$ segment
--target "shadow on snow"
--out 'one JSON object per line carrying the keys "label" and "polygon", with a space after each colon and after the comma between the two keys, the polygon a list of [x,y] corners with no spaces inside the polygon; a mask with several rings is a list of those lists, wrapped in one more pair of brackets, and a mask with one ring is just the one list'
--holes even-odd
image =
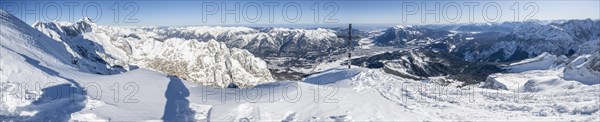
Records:
{"label": "shadow on snow", "polygon": [[170,81],[169,82],[166,92],[165,91],[165,96],[167,100],[165,107],[164,113],[162,117],[163,121],[194,121],[195,111],[192,110],[189,106],[189,100],[187,100],[187,98],[190,94],[189,90],[187,88],[183,83],[183,81],[179,78],[175,76],[168,76]]}

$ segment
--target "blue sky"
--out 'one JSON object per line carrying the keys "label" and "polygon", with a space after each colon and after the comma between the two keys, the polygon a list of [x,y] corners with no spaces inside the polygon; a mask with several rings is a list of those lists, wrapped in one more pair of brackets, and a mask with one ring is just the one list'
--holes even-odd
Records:
{"label": "blue sky", "polygon": [[[5,0],[0,2],[0,7],[31,24],[37,21],[75,21],[85,16],[89,17],[98,23],[104,25],[130,25],[175,26],[198,25],[288,25],[318,25],[356,23],[385,24],[432,24],[498,22],[507,21],[521,21],[529,19],[549,20],[560,19],[600,19],[600,0],[583,0],[569,1],[551,0],[517,1],[502,0],[496,1],[475,1],[471,0],[463,1],[436,1],[430,0],[426,1],[360,0],[340,0],[296,1],[292,0],[276,1],[252,1],[248,0],[238,1],[229,1],[155,0],[145,1],[141,0],[127,1],[100,0],[68,1],[57,1],[41,0],[17,1]],[[239,22],[235,19],[237,15]]]}

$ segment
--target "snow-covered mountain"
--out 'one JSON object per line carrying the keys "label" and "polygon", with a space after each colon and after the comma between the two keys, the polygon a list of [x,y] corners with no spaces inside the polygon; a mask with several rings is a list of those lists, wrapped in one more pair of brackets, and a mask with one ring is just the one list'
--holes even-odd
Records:
{"label": "snow-covered mountain", "polygon": [[173,38],[196,39],[203,41],[213,39],[224,43],[231,47],[246,49],[256,55],[265,56],[293,56],[313,52],[318,52],[335,49],[346,46],[344,40],[338,39],[333,30],[320,28],[314,29],[301,29],[279,28],[259,28],[237,27],[185,27],[181,28],[167,28],[157,33],[164,38]]}
{"label": "snow-covered mountain", "polygon": [[[303,77],[301,81],[264,82],[270,78],[265,62],[243,49],[231,48],[225,43],[214,39],[202,41],[182,38],[163,38],[157,32],[165,28],[145,27],[124,27],[95,25],[87,19],[77,22],[35,23],[33,28],[7,12],[0,10],[0,93],[2,97],[0,104],[0,120],[7,121],[150,121],[154,120],[175,121],[487,121],[491,120],[504,121],[600,121],[599,84],[600,60],[599,41],[587,41],[570,57],[543,53],[537,57],[508,64],[505,68],[512,72],[501,72],[489,76],[487,82],[477,85],[448,86],[436,80],[456,82],[443,76],[458,73],[477,75],[488,65],[470,62],[442,50],[427,50],[436,47],[429,45],[387,53],[375,48],[354,51],[358,58],[351,60],[354,68],[336,67],[336,63],[343,63],[345,59],[325,63],[320,72]],[[440,76],[436,78],[410,79],[389,73],[384,69],[370,69],[356,66],[375,67],[392,67],[405,73],[422,77]],[[221,88],[232,83],[246,89]]]}
{"label": "snow-covered mountain", "polygon": [[438,51],[433,51],[427,48],[415,48],[415,49],[396,51],[357,58],[352,60],[353,65],[361,66],[371,68],[381,68],[384,72],[406,78],[418,80],[433,79],[440,77],[444,77],[446,79],[452,79],[459,82],[453,84],[463,85],[475,84],[485,80],[487,76],[493,73],[501,72],[504,70],[494,64],[490,64],[483,62],[469,62],[465,61],[460,57],[455,56],[446,52]]}
{"label": "snow-covered mountain", "polygon": [[[347,42],[341,39],[338,39],[335,30],[322,28],[310,29],[276,28],[260,28],[238,27],[222,27],[218,26],[214,27],[210,26],[192,26],[190,27],[166,27],[162,28],[156,27],[129,27],[129,32],[124,32],[130,34],[121,36],[125,36],[135,38],[152,38],[159,41],[163,41],[173,38],[178,38],[188,40],[197,40],[203,42],[214,40],[224,43],[229,47],[245,49],[258,56],[293,56],[336,49],[347,46]],[[98,31],[103,31],[110,32],[119,31],[106,26],[104,27],[95,27],[94,29]]]}
{"label": "snow-covered mountain", "polygon": [[[147,30],[157,28],[141,28],[110,26],[101,26],[97,25],[86,18],[74,23],[66,22],[51,22],[47,23],[37,22],[32,26],[50,37],[64,44],[71,53],[75,56],[90,62],[108,67],[117,67],[120,69],[132,69],[131,65],[138,67],[150,68],[165,73],[175,75],[205,85],[209,85],[219,87],[227,87],[231,83],[239,87],[251,87],[257,84],[265,82],[272,82],[273,78],[268,69],[265,62],[259,58],[254,57],[251,53],[243,49],[229,48],[223,43],[212,40],[200,41],[193,39],[189,40],[177,38],[158,39],[154,37],[158,34]],[[96,70],[102,74],[115,74],[105,70]],[[75,61],[76,65],[82,61]]]}
{"label": "snow-covered mountain", "polygon": [[[59,71],[74,70],[79,70],[80,65],[71,62],[82,59],[73,56],[67,49],[64,44],[46,36],[7,12],[0,10],[0,80],[2,91],[2,102],[0,102],[0,119],[8,121],[13,119],[30,121],[41,120],[45,117],[31,117],[31,120],[20,118],[18,114],[29,115],[37,113],[45,114],[54,113],[51,118],[49,114],[47,119],[53,119],[59,121],[66,121],[69,119],[60,119],[66,116],[71,116],[66,112],[75,111],[84,107],[77,104],[60,105],[44,104],[48,102],[48,97],[59,98],[73,98],[73,103],[78,103],[85,99],[85,93],[81,92],[83,86],[69,78],[67,78]],[[71,94],[58,90],[59,87],[69,90]],[[37,111],[34,113],[30,112],[21,113],[21,111]],[[81,71],[87,71],[89,67],[84,67]],[[43,86],[48,87],[42,89],[39,84],[44,84]],[[11,117],[16,115],[17,117]]]}
{"label": "snow-covered mountain", "polygon": [[428,44],[441,38],[447,37],[451,32],[447,31],[426,28],[416,27],[405,25],[400,25],[395,27],[391,27],[385,30],[384,30],[383,34],[374,37],[374,43],[385,46],[396,46],[417,45]]}
{"label": "snow-covered mountain", "polygon": [[545,52],[555,55],[563,55],[570,56],[580,51],[579,47],[583,44],[590,41],[598,40],[600,33],[600,20],[595,20],[588,19],[584,20],[570,20],[563,23],[552,23],[545,25],[540,25],[520,26],[513,32],[504,36],[497,38],[493,43],[476,45],[466,45],[462,47],[470,49],[463,49],[456,53],[462,53],[466,60],[473,61],[479,60],[507,62],[508,61],[515,61],[539,55]]}
{"label": "snow-covered mountain", "polygon": [[[481,83],[481,87],[486,88],[526,92],[535,92],[544,90],[547,91],[555,91],[563,89],[577,89],[582,86],[600,84],[600,70],[598,62],[600,61],[597,54],[595,55],[590,55],[580,56],[570,62],[561,63],[553,62],[547,62],[548,59],[535,61],[533,60],[527,64],[520,64],[512,66],[524,71],[522,71],[515,73],[498,73],[490,75],[486,80],[487,81]],[[532,70],[522,70],[526,67]],[[553,56],[542,56],[547,58]],[[541,57],[537,57],[534,59],[538,59]]]}
{"label": "snow-covered mountain", "polygon": [[[591,85],[600,84],[600,50],[595,50],[595,53],[591,54],[578,55],[578,56],[570,59],[564,56],[556,56],[545,52],[536,57],[527,59],[514,63],[509,64],[504,68],[513,73],[498,73],[490,75],[482,84],[481,87],[499,89],[529,91],[533,89],[550,89],[550,87],[555,88],[563,88],[574,89],[573,85],[580,86],[583,84]],[[540,84],[544,86],[534,86]]]}
{"label": "snow-covered mountain", "polygon": [[[410,50],[404,51],[367,56],[352,60],[354,65],[365,66],[371,68],[381,68],[389,73],[407,78],[418,79],[427,79],[441,76],[467,83],[478,83],[484,81],[488,75],[493,73],[510,72],[520,72],[534,70],[548,70],[562,66],[579,56],[594,54],[597,50],[600,31],[600,21],[589,19],[585,20],[576,20],[549,22],[535,21],[473,24],[439,25],[407,26],[396,26],[383,31],[383,34],[374,37],[374,42],[381,46],[398,46]],[[577,81],[585,82],[582,77]],[[597,77],[594,75],[587,75],[583,76]],[[568,75],[571,77],[576,75]]]}
{"label": "snow-covered mountain", "polygon": [[409,26],[405,25],[389,28],[382,33],[381,35],[374,37],[374,42],[381,46],[401,46],[418,47],[427,46],[435,50],[445,51],[461,57],[468,61],[475,62],[481,61],[486,62],[511,62],[533,57],[542,54],[544,51],[554,55],[563,55],[570,56],[580,51],[580,46],[587,42],[599,39],[600,31],[600,20],[585,19],[585,20],[551,21],[553,22],[539,21],[511,22],[498,23],[435,25]]}
{"label": "snow-covered mountain", "polygon": [[532,20],[528,20],[530,21],[518,22],[512,22],[490,23],[479,23],[457,24],[452,24],[430,25],[421,25],[421,27],[425,27],[427,28],[443,30],[458,33],[471,33],[490,32],[494,32],[509,33],[515,31],[516,28],[523,26],[539,25],[543,25],[551,23],[557,23],[555,22],[540,21]]}

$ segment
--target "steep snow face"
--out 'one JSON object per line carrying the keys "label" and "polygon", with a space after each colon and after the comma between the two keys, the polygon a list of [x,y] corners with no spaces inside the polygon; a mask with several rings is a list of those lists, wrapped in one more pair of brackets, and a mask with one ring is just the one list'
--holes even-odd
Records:
{"label": "steep snow face", "polygon": [[[69,121],[62,117],[69,116],[69,112],[81,110],[82,106],[80,103],[86,97],[80,85],[72,80],[64,77],[61,71],[79,69],[78,65],[72,64],[72,61],[79,60],[72,56],[63,44],[52,39],[46,36],[7,12],[0,10],[0,78],[2,102],[0,102],[0,117],[2,120],[9,121],[20,118],[13,116],[29,116],[30,118],[24,119],[19,121],[41,121],[45,119],[53,119],[57,121]],[[57,100],[57,98],[74,104],[64,104],[65,102]],[[65,88],[65,91],[61,91],[60,88]]]}
{"label": "steep snow face", "polygon": [[1,29],[0,38],[1,46],[6,49],[14,52],[18,52],[30,57],[46,58],[49,59],[42,62],[53,63],[57,63],[55,62],[63,63],[69,66],[75,58],[70,55],[69,51],[65,49],[65,45],[50,38],[46,36],[20,20],[14,16],[0,9]]}
{"label": "steep snow face", "polygon": [[[80,71],[91,73],[102,74],[108,73],[113,68],[109,66],[94,60],[91,58],[80,56],[71,49],[69,45],[63,42],[52,39],[20,20],[16,17],[0,9],[1,28],[0,31],[0,45],[3,49],[2,53],[2,57],[4,57],[5,52],[15,52],[19,54],[21,58],[17,58],[18,60],[22,59],[34,66],[41,67],[59,67],[71,69],[76,69]],[[11,60],[4,60],[9,63],[3,63],[2,69],[7,65],[12,65]],[[20,67],[16,66],[10,68],[15,68],[19,72]],[[44,71],[49,71],[44,68],[41,69]],[[53,71],[50,75],[55,75]],[[9,57],[7,53],[5,57]],[[43,81],[42,79],[37,81]]]}
{"label": "steep snow face", "polygon": [[[125,27],[99,26],[84,18],[83,20],[73,23],[64,22],[36,23],[34,27],[70,47],[74,55],[105,66],[125,69],[132,69],[131,64],[147,68],[151,68],[165,73],[175,75],[205,85],[220,87],[226,87],[233,83],[239,87],[251,87],[257,84],[267,82],[272,82],[273,79],[264,61],[255,57],[246,50],[232,48],[228,48],[225,44],[211,40],[203,42],[194,39],[188,40],[177,38],[168,38],[164,40],[159,39],[157,34],[153,30],[159,28],[149,27]],[[243,29],[232,29],[239,31],[246,31]],[[101,73],[104,74],[113,74],[111,73]]]}
{"label": "steep snow face", "polygon": [[84,34],[94,31],[91,29],[97,26],[88,18],[84,18],[79,21],[74,23],[66,22],[55,22],[47,23],[37,22],[32,26],[49,37],[53,39],[63,43],[66,48],[72,55],[78,59],[71,62],[78,65],[80,69],[89,71],[93,73],[102,74],[114,74],[126,71],[127,70],[123,68],[128,68],[126,62],[120,62],[119,57],[113,56],[114,52],[110,52],[111,50],[105,49],[103,44],[95,41],[83,35],[86,35]]}

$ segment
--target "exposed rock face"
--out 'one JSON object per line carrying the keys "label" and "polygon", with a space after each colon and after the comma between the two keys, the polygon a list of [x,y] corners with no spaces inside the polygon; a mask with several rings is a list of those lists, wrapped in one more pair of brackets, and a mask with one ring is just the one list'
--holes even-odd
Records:
{"label": "exposed rock face", "polygon": [[[254,57],[252,54],[245,50],[233,48],[229,48],[222,43],[217,42],[213,40],[208,42],[201,42],[190,40],[170,39],[153,46],[150,50],[156,51],[144,57],[140,57],[140,61],[136,61],[140,66],[150,68],[170,74],[176,75],[189,80],[206,85],[210,85],[220,87],[226,87],[231,83],[243,88],[247,87],[251,87],[257,84],[265,82],[269,82],[274,80],[267,68],[266,63],[259,58]],[[180,45],[175,48],[168,45]]]}
{"label": "exposed rock face", "polygon": [[[274,81],[274,80],[264,61],[245,50],[241,49],[227,47],[225,43],[218,42],[214,40],[200,41],[193,39],[169,38],[163,39],[158,39],[156,33],[149,31],[152,27],[144,28],[105,26],[100,26],[96,25],[88,19],[84,19],[74,23],[63,22],[57,23],[37,23],[33,26],[50,37],[64,44],[74,56],[80,57],[85,60],[77,61],[78,64],[94,64],[93,72],[101,74],[112,74],[125,71],[125,69],[129,69],[130,65],[135,65],[152,69],[169,74],[176,75],[183,78],[200,84],[224,88],[231,84],[244,88],[254,86],[261,83]],[[124,70],[115,71],[116,67]],[[106,67],[104,70],[97,67]],[[78,68],[90,68],[81,66]]]}

